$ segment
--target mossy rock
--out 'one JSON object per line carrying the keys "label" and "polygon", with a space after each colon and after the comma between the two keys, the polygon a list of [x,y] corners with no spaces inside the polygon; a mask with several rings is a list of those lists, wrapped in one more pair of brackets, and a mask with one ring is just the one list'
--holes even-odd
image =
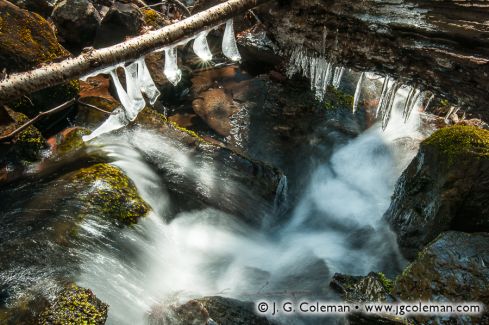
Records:
{"label": "mossy rock", "polygon": [[64,155],[77,150],[85,146],[85,142],[83,141],[82,137],[91,133],[91,131],[85,128],[75,127],[77,128],[69,128],[64,130],[58,134],[54,138],[54,143],[51,143],[51,140],[49,141],[53,147],[53,152],[59,155]]}
{"label": "mossy rock", "polygon": [[422,145],[435,147],[440,152],[444,154],[452,161],[458,156],[463,155],[472,155],[484,157],[489,157],[489,131],[472,126],[458,125],[453,126],[440,129],[435,132],[427,139],[422,144]]}
{"label": "mossy rock", "polygon": [[86,202],[85,207],[87,213],[99,214],[107,218],[110,218],[126,225],[137,223],[138,219],[145,216],[149,210],[149,206],[140,197],[134,184],[121,170],[116,167],[106,163],[100,163],[89,167],[81,169],[69,176],[68,180],[72,182],[76,189],[80,191],[79,197],[82,201]]}
{"label": "mossy rock", "polygon": [[[18,134],[8,143],[0,143],[0,163],[13,162],[22,162],[24,163],[33,162],[37,160],[42,149],[46,147],[45,140],[37,128],[31,125]],[[7,108],[6,110],[12,121],[12,123],[0,127],[0,136],[6,136],[29,120],[26,115],[14,111]]]}
{"label": "mossy rock", "polygon": [[325,95],[324,100],[324,104],[323,104],[325,109],[334,109],[339,107],[351,109],[354,99],[351,95],[331,86],[329,86]]}
{"label": "mossy rock", "polygon": [[162,27],[170,24],[170,21],[165,19],[156,11],[152,9],[143,9],[142,12],[145,26],[148,26],[154,29],[158,29]]}
{"label": "mossy rock", "polygon": [[[70,53],[59,44],[53,31],[47,21],[39,15],[19,8],[11,3],[4,0],[0,0],[0,72],[4,69],[9,73],[29,70],[49,62],[69,57]],[[77,95],[79,90],[79,85],[78,81],[74,80],[71,82],[39,91],[30,95],[29,98],[23,98],[9,104],[14,110],[19,111],[31,117],[35,116],[39,112],[56,106],[67,101]]]}
{"label": "mossy rock", "polygon": [[64,290],[60,292],[55,300],[41,315],[39,320],[39,324],[44,325],[77,325],[81,324],[94,325],[104,325],[107,318],[108,305],[99,300],[93,293],[91,290],[82,288],[74,284],[72,284],[67,286]]}

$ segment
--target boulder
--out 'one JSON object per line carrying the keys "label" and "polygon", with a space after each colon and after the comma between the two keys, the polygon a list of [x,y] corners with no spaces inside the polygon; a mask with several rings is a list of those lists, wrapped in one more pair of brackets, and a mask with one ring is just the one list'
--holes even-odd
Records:
{"label": "boulder", "polygon": [[67,48],[75,52],[79,52],[83,48],[92,45],[96,34],[97,29],[101,21],[101,18],[95,6],[88,0],[64,0],[56,2],[51,18],[57,27],[57,34],[60,38],[62,44]]}
{"label": "boulder", "polygon": [[272,325],[277,323],[269,320],[265,317],[256,315],[253,302],[244,302],[239,300],[217,296],[210,297],[205,297],[192,300],[178,306],[174,305],[166,307],[159,305],[153,306],[149,314],[149,319],[151,324],[191,325],[224,325],[228,324],[243,325],[247,324],[260,325]]}
{"label": "boulder", "polygon": [[107,318],[108,306],[95,296],[91,290],[82,288],[74,284],[69,284],[64,290],[59,293],[54,301],[40,316],[38,324],[42,325],[67,324],[83,324],[104,325]]}
{"label": "boulder", "polygon": [[[489,259],[489,233],[466,233],[450,231],[441,234],[435,240],[422,250],[414,262],[410,264],[400,276],[396,279],[392,293],[397,296],[403,301],[410,302],[424,301],[439,302],[479,302],[489,306],[489,270],[487,266]],[[433,317],[414,316],[415,321],[420,324],[489,324],[489,316],[487,309],[481,316],[471,316]]]}
{"label": "boulder", "polygon": [[107,47],[124,41],[128,37],[138,35],[144,23],[144,19],[143,15],[139,9],[135,4],[130,3],[114,2],[113,4],[103,18],[99,27],[96,33],[95,46],[97,48]]}
{"label": "boulder", "polygon": [[65,179],[71,183],[77,200],[86,203],[82,205],[81,214],[87,214],[99,215],[124,225],[128,225],[137,223],[138,219],[145,216],[149,210],[149,206],[140,197],[132,181],[118,168],[106,163],[99,163],[86,168],[81,169],[65,176]]}
{"label": "boulder", "polygon": [[405,257],[412,260],[423,247],[444,231],[451,230],[457,230],[469,232],[482,231],[489,231],[489,207],[486,203],[489,199],[489,131],[470,126],[457,125],[438,130],[421,143],[418,154],[403,173],[396,185],[391,204],[383,217],[397,235],[400,249]]}

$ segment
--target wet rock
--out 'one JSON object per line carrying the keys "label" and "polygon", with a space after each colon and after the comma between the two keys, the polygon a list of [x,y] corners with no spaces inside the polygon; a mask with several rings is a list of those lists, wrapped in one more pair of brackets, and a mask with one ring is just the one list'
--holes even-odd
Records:
{"label": "wet rock", "polygon": [[85,146],[82,136],[86,135],[91,133],[91,131],[84,128],[75,127],[66,129],[52,137],[47,141],[51,148],[52,153],[56,155],[63,155],[68,154],[72,152]]}
{"label": "wet rock", "polygon": [[398,241],[401,251],[405,257],[412,260],[418,251],[442,232],[449,230],[457,230],[469,232],[484,231],[489,231],[489,207],[484,203],[489,201],[489,132],[472,126],[453,126],[438,130],[430,137],[421,143],[418,154],[398,180],[391,204],[384,217],[398,237]]}
{"label": "wet rock", "polygon": [[238,111],[238,109],[234,104],[231,96],[222,89],[210,89],[198,95],[200,96],[192,101],[192,106],[196,114],[198,114],[211,128],[224,137],[230,135],[231,127],[230,117]]}
{"label": "wet rock", "polygon": [[[46,148],[45,141],[38,129],[31,125],[12,138],[11,142],[0,142],[0,168],[4,168],[8,165],[13,166],[17,164],[23,164],[35,161],[38,159],[41,151]],[[7,112],[11,122],[0,126],[0,135],[4,136],[9,134],[25,123],[29,119],[24,114],[13,111],[7,108]],[[4,177],[0,176],[0,180]]]}
{"label": "wet rock", "polygon": [[[203,163],[205,169],[206,161],[212,161],[212,167],[219,171],[219,179],[225,179],[224,183],[220,180],[204,192],[192,174],[183,175],[183,180],[179,177],[168,177],[169,186],[176,193],[193,193],[192,201],[201,202],[238,216],[247,222],[255,226],[261,223],[263,211],[269,211],[272,207],[280,180],[283,175],[280,170],[260,161],[253,160],[230,149],[205,140],[195,132],[186,129],[174,123],[168,121],[165,116],[149,108],[145,108],[138,116],[133,126],[143,125],[145,129],[153,130],[167,139],[171,145],[176,147],[195,164],[194,168],[198,170],[198,163]],[[156,166],[160,166],[160,173],[172,175],[174,171],[168,169],[168,165],[155,163]]]}
{"label": "wet rock", "polygon": [[[394,302],[395,298],[390,293],[393,286],[393,282],[385,277],[383,273],[370,272],[367,276],[353,276],[336,273],[331,280],[330,286],[336,291],[341,294],[343,299],[347,302],[352,303],[371,303],[375,302],[390,303]],[[349,324],[355,325],[360,324],[376,324],[397,325],[406,324],[404,320],[387,314],[369,315],[361,313],[352,313],[347,316]]]}
{"label": "wet rock", "polygon": [[140,30],[144,23],[144,19],[143,15],[137,6],[131,3],[127,3],[115,2],[110,8],[103,18],[96,34],[95,47],[98,48],[110,46],[124,41],[126,37],[138,35]]}
{"label": "wet rock", "polygon": [[240,53],[244,61],[250,61],[253,65],[266,64],[273,66],[280,64],[283,59],[278,54],[280,50],[278,46],[269,38],[263,25],[258,24],[250,28],[237,35],[237,42],[240,47]]}
{"label": "wet rock", "polygon": [[40,315],[39,324],[46,325],[69,324],[83,324],[104,325],[107,318],[108,306],[95,296],[91,290],[82,288],[74,284],[71,284],[58,294],[54,302]]}
{"label": "wet rock", "polygon": [[[489,259],[489,233],[476,233],[472,234],[450,231],[439,235],[432,243],[422,250],[414,262],[410,264],[397,279],[394,285],[393,294],[398,295],[402,301],[458,302],[470,302],[475,301],[489,305],[489,270],[487,266]],[[453,316],[449,318],[433,317],[429,318],[418,316],[414,317],[418,324],[485,324],[489,322],[489,316],[486,310],[480,317],[458,316]]]}
{"label": "wet rock", "polygon": [[108,112],[111,112],[121,105],[110,93],[110,78],[105,75],[99,75],[87,79],[87,81],[80,81],[80,86],[79,103],[75,121],[77,125],[81,125],[85,127],[97,127],[107,119],[108,114],[83,104],[84,103],[94,106]]}
{"label": "wet rock", "polygon": [[361,71],[373,71],[397,77],[412,85],[420,85],[425,88],[448,96],[451,101],[469,105],[474,116],[487,118],[487,102],[489,90],[489,32],[484,26],[487,16],[487,10],[483,2],[455,1],[430,1],[416,0],[382,1],[370,0],[353,2],[348,0],[322,1],[312,0],[294,0],[271,3],[259,7],[256,11],[274,40],[285,50],[300,47],[312,49],[319,53],[326,53],[330,61]]}
{"label": "wet rock", "polygon": [[63,45],[72,51],[77,52],[84,48],[92,45],[94,40],[97,29],[101,21],[101,18],[95,6],[88,0],[64,0],[56,2],[51,18],[57,27],[57,33]]}
{"label": "wet rock", "polygon": [[179,306],[171,306],[165,309],[160,306],[156,306],[152,308],[149,318],[152,325],[185,325],[189,324],[196,325],[224,325],[228,324],[243,325],[253,324],[254,325],[271,325],[276,323],[269,320],[265,317],[256,315],[253,302],[244,302],[239,300],[217,296],[205,297],[189,301]]}
{"label": "wet rock", "polygon": [[81,169],[66,176],[66,179],[71,182],[79,199],[83,202],[86,202],[81,213],[88,213],[102,216],[126,225],[137,223],[138,219],[145,216],[149,210],[149,206],[140,197],[133,183],[120,169],[108,164],[101,163],[85,168]]}

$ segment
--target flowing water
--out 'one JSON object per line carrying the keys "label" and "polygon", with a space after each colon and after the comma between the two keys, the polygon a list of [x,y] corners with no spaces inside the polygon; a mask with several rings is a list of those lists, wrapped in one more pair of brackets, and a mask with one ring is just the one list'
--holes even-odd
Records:
{"label": "flowing water", "polygon": [[[225,204],[239,206],[246,192],[242,184],[233,183],[212,160],[192,156],[189,151],[167,138],[142,129],[124,130],[116,135],[102,135],[89,145],[88,151],[101,151],[134,182],[141,196],[153,210],[135,226],[121,229],[95,215],[89,216],[82,221],[77,239],[69,248],[51,238],[52,229],[56,229],[56,220],[66,220],[78,209],[67,201],[62,208],[53,210],[52,204],[61,193],[51,193],[50,189],[62,188],[58,180],[49,180],[38,186],[19,186],[8,191],[2,204],[2,233],[1,256],[8,256],[7,250],[19,243],[29,242],[35,249],[31,251],[32,256],[14,257],[0,269],[3,303],[23,295],[23,290],[34,287],[47,296],[55,290],[54,278],[69,277],[81,286],[91,288],[100,299],[110,305],[108,324],[146,324],[149,311],[156,305],[183,302],[191,298],[212,295],[221,295],[250,301],[295,297],[338,299],[328,288],[329,279],[336,271],[360,276],[374,270],[393,275],[404,263],[397,252],[395,240],[380,219],[390,202],[395,182],[417,151],[416,143],[421,138],[419,113],[414,111],[408,123],[404,123],[403,100],[409,95],[405,94],[395,99],[391,120],[384,132],[379,122],[348,142],[341,141],[328,148],[332,153],[327,160],[319,159],[312,164],[304,164],[305,174],[310,175],[298,199],[287,202],[287,188],[295,185],[283,177],[274,208],[257,211],[263,222],[253,226],[232,215],[208,206],[188,204],[195,200],[191,192],[183,193],[183,199],[176,200],[171,194],[174,184],[189,184],[202,196],[210,196],[217,190]],[[295,324],[308,323],[314,320],[288,318],[283,321]],[[290,164],[301,164],[304,157],[290,157]],[[49,221],[39,229],[40,216]],[[313,145],[316,150],[323,150],[321,144]],[[281,209],[279,205],[288,205],[288,209]],[[21,194],[27,195],[21,200],[17,200]]]}

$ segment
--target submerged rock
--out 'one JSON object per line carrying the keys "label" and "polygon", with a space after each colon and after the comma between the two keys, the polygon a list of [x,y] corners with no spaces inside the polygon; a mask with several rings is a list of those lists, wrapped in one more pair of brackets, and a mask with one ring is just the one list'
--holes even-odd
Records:
{"label": "submerged rock", "polygon": [[[396,279],[392,293],[404,301],[458,302],[479,302],[489,306],[489,270],[487,266],[489,262],[489,233],[476,233],[472,234],[450,231],[440,235],[420,253],[414,262],[410,264],[400,276]],[[449,318],[417,316],[413,318],[421,324],[487,324],[489,320],[489,315],[486,310],[482,316],[453,316]]]}
{"label": "submerged rock", "polygon": [[149,206],[140,197],[132,181],[119,169],[109,164],[101,163],[87,168],[81,169],[67,176],[79,198],[85,203],[83,207],[83,212],[86,213],[98,214],[104,217],[112,219],[126,225],[137,223],[138,219],[145,216],[149,210]]}
{"label": "submerged rock", "polygon": [[95,296],[91,290],[82,288],[74,284],[72,284],[67,286],[64,290],[59,293],[53,303],[40,315],[39,324],[43,325],[80,324],[103,325],[107,319],[108,305],[104,303]]}
{"label": "submerged rock", "polygon": [[489,207],[486,203],[489,199],[489,132],[472,126],[454,126],[438,130],[421,144],[418,154],[398,180],[391,204],[384,217],[398,236],[398,242],[403,255],[409,259],[413,259],[418,251],[443,231],[456,230],[471,232],[480,231],[489,231]]}

